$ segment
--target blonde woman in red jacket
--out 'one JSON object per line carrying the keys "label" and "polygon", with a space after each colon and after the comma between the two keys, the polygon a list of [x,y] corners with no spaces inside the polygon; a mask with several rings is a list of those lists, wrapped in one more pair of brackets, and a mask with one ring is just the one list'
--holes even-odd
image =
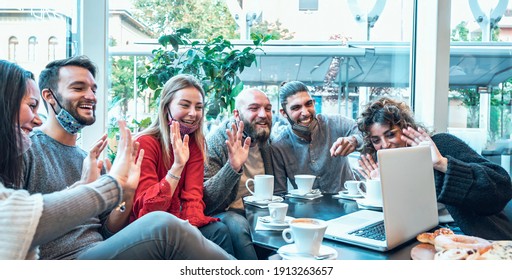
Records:
{"label": "blonde woman in red jacket", "polygon": [[203,201],[203,187],[205,152],[205,138],[203,133],[204,91],[197,79],[190,75],[180,74],[167,81],[161,93],[157,117],[148,128],[141,132],[137,137],[141,149],[145,149],[139,184],[136,191],[131,219],[132,221],[152,211],[166,211],[184,220],[188,221],[199,229],[204,236],[217,244],[233,256],[233,248],[230,236],[226,226],[216,218],[205,216],[204,211],[205,205]]}

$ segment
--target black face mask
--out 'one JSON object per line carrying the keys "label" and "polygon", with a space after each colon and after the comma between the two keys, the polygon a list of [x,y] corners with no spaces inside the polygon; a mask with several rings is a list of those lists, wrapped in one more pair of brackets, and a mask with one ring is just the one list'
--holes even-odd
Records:
{"label": "black face mask", "polygon": [[293,132],[300,137],[301,137],[307,140],[307,141],[311,141],[311,134],[314,129],[318,124],[318,120],[317,120],[316,116],[313,116],[313,119],[310,124],[306,126],[300,125],[292,120],[291,119],[287,113],[285,109],[284,111],[287,117],[288,122],[291,124]]}

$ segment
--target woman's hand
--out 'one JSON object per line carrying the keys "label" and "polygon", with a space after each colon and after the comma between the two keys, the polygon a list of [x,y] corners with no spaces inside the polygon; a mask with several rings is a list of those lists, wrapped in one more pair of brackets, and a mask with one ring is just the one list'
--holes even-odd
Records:
{"label": "woman's hand", "polygon": [[248,157],[251,140],[250,136],[246,138],[243,144],[242,143],[244,127],[244,122],[240,120],[238,128],[234,122],[230,131],[228,128],[226,131],[228,138],[225,142],[227,146],[228,150],[229,163],[235,172],[239,172],[243,165],[246,161]]}
{"label": "woman's hand", "polygon": [[358,162],[360,166],[360,174],[367,179],[373,179],[380,178],[380,175],[378,165],[370,154],[364,154],[366,155],[361,155],[360,160],[359,158]]}
{"label": "woman's hand", "polygon": [[[99,157],[106,146],[108,142],[106,141],[107,137],[107,134],[104,134],[93,146],[89,151],[88,155],[83,162],[82,173],[80,181],[81,184],[87,184],[92,182],[96,180],[100,177],[103,165],[103,161],[99,159]],[[107,165],[111,164],[110,163],[107,158]]]}
{"label": "woman's hand", "polygon": [[439,151],[437,147],[427,132],[420,128],[416,130],[410,127],[402,130],[401,140],[407,143],[408,146],[428,145],[430,147],[433,166],[435,169],[444,173],[447,169],[447,158],[443,157]]}
{"label": "woman's hand", "polygon": [[[110,169],[109,175],[115,178],[122,187],[124,192],[135,192],[139,182],[141,165],[144,154],[144,150],[141,149],[138,153],[139,143],[133,141],[130,130],[126,126],[126,121],[118,121],[119,125],[120,139],[118,144],[116,158]],[[137,153],[139,154],[137,158]],[[136,157],[137,161],[135,161]]]}
{"label": "woman's hand", "polygon": [[[170,137],[174,155],[174,160],[173,165],[181,167],[185,166],[185,165],[188,160],[190,155],[189,146],[189,135],[185,135],[182,141],[180,130],[179,122],[172,120],[170,127]],[[174,174],[178,176],[180,174]]]}

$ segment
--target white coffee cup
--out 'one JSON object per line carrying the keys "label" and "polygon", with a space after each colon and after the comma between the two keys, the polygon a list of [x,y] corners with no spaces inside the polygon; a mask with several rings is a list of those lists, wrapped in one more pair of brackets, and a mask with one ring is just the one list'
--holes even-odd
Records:
{"label": "white coffee cup", "polygon": [[[255,175],[253,180],[252,178],[247,180],[245,184],[247,189],[255,198],[255,199],[259,201],[264,200],[272,200],[274,188],[274,175]],[[252,181],[254,185],[254,191],[252,191],[248,184]]]}
{"label": "white coffee cup", "polygon": [[286,216],[288,208],[288,204],[284,203],[269,203],[268,206],[270,217],[272,222],[277,223],[284,223],[285,221]]}
{"label": "white coffee cup", "polygon": [[299,195],[304,195],[312,191],[312,189],[316,176],[314,175],[306,175],[300,174],[302,175],[295,175],[295,182],[297,186]]}
{"label": "white coffee cup", "polygon": [[378,205],[382,205],[382,196],[381,183],[380,179],[372,179],[370,180],[365,181],[367,182],[362,182],[365,187],[366,190],[362,190],[361,185],[358,185],[358,189],[360,193],[364,196],[366,200],[369,204]]}
{"label": "white coffee cup", "polygon": [[358,195],[359,193],[359,191],[358,186],[362,184],[364,182],[360,181],[352,180],[348,180],[344,182],[344,187],[349,195]]}
{"label": "white coffee cup", "polygon": [[290,221],[290,227],[283,230],[282,235],[283,239],[288,243],[295,243],[297,252],[300,253],[310,254],[314,256],[318,255],[327,226],[326,222],[322,220],[309,218],[298,218]]}

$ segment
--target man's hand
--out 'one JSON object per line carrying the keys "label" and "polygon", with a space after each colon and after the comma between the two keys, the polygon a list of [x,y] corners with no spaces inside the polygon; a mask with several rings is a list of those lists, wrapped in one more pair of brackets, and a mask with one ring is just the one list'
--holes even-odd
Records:
{"label": "man's hand", "polygon": [[247,137],[242,144],[244,125],[243,121],[239,121],[238,129],[235,123],[233,123],[231,130],[227,129],[226,131],[228,138],[225,142],[227,146],[228,150],[228,159],[231,166],[236,172],[239,172],[247,160],[251,141],[251,137]]}
{"label": "man's hand", "polygon": [[353,152],[354,152],[357,147],[357,141],[355,137],[351,136],[347,137],[341,137],[336,140],[333,144],[330,150],[330,153],[332,157],[341,156],[346,156]]}
{"label": "man's hand", "polygon": [[103,161],[99,159],[99,157],[106,146],[108,142],[106,140],[108,134],[104,134],[93,146],[89,151],[87,156],[83,162],[82,173],[80,181],[81,184],[87,184],[92,182],[96,180],[100,177],[103,165]]}

